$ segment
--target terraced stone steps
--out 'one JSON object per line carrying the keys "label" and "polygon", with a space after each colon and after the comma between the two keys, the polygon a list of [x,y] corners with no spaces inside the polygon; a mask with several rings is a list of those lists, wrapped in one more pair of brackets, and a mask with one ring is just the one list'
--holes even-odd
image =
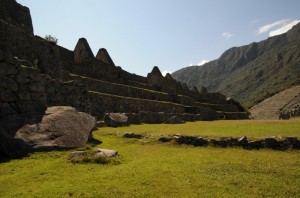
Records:
{"label": "terraced stone steps", "polygon": [[300,99],[300,86],[294,86],[281,92],[261,102],[250,109],[252,119],[279,119],[281,118],[281,114],[283,113],[287,114],[295,109],[295,110],[299,109]]}
{"label": "terraced stone steps", "polygon": [[[92,104],[91,109],[93,115],[101,116],[109,112],[118,112],[135,113],[143,111],[153,112],[177,113],[182,114],[187,113],[200,114],[202,120],[231,119],[245,119],[247,118],[246,114],[237,113],[239,108],[231,104],[218,104],[198,103],[191,97],[180,95],[171,95],[167,93],[132,86],[95,79],[89,77],[76,75],[77,74],[68,73],[68,75],[64,75],[66,79],[64,80],[74,80],[82,84],[84,84],[89,92],[89,96]],[[226,101],[224,96],[217,94],[211,94],[207,93],[206,97],[212,97],[216,99],[215,101]]]}
{"label": "terraced stone steps", "polygon": [[176,113],[185,113],[185,106],[180,104],[173,103],[162,101],[153,100],[137,98],[127,97],[116,95],[110,94],[91,91],[88,91],[92,106],[91,108],[92,112],[91,113],[98,116],[105,114],[103,113],[115,112],[137,113],[141,111],[150,111],[157,110],[157,112]]}
{"label": "terraced stone steps", "polygon": [[81,76],[74,74],[69,74],[67,78],[69,80],[74,80],[80,83],[85,85],[88,90],[97,92],[101,93],[105,93],[115,95],[133,98],[137,98],[162,101],[176,103],[190,106],[194,106],[196,104],[195,103],[194,99],[187,96],[179,95],[171,95],[167,93],[136,87],[131,86],[117,83],[113,83],[102,80],[95,79],[83,76]]}

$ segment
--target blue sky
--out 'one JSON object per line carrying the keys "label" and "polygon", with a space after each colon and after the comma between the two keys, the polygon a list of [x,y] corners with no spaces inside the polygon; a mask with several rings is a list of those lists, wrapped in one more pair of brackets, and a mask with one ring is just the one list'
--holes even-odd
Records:
{"label": "blue sky", "polygon": [[58,44],[67,48],[73,50],[79,38],[86,37],[95,55],[99,48],[106,48],[117,66],[121,66],[124,70],[144,76],[152,70],[153,66],[158,66],[162,72],[173,72],[181,68],[191,65],[196,65],[216,59],[226,50],[235,46],[240,46],[263,40],[271,36],[284,32],[300,20],[300,0],[192,0],[42,0],[16,0],[21,4],[30,8],[32,17],[35,34],[44,37],[47,33],[58,37]]}

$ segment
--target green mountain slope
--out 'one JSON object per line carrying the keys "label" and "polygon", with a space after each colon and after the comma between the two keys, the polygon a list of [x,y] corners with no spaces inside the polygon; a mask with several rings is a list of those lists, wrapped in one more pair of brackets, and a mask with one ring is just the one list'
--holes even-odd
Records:
{"label": "green mountain slope", "polygon": [[196,66],[186,67],[171,74],[175,79],[185,83],[190,87],[196,86],[199,90],[202,87],[207,87],[208,91],[213,92],[219,92],[237,100],[241,102],[244,106],[248,108],[269,97],[281,91],[294,85],[300,84],[300,23],[284,34],[272,37],[260,42],[240,47],[234,47],[224,52],[219,59],[209,62],[202,66]]}

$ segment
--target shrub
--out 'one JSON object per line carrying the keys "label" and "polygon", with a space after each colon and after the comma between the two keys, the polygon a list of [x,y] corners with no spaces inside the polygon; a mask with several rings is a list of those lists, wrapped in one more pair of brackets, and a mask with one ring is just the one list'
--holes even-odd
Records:
{"label": "shrub", "polygon": [[45,35],[44,39],[45,37],[45,41],[46,40],[50,42],[52,42],[56,44],[58,43],[58,39],[54,36],[50,35]]}

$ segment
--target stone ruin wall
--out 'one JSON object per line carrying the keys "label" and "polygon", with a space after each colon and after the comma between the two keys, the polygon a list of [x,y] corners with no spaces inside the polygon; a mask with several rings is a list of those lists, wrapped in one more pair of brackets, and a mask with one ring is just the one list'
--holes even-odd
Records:
{"label": "stone ruin wall", "polygon": [[0,5],[0,19],[1,19],[12,25],[22,31],[27,33],[28,34],[33,35],[33,29],[31,17],[29,8],[26,7],[19,4],[15,1],[7,0],[1,0]]}
{"label": "stone ruin wall", "polygon": [[112,83],[105,81],[93,79],[76,75],[69,75],[64,77],[69,80],[74,80],[84,85],[85,85],[86,89],[91,91],[116,95],[127,97],[146,99],[153,100],[164,101],[168,101],[189,106],[194,106],[195,104],[195,100],[186,96],[171,95],[164,92],[159,92],[147,89],[144,89],[127,85],[122,84]]}
{"label": "stone ruin wall", "polygon": [[47,96],[45,92],[45,88],[43,82],[43,78],[41,74],[39,69],[30,67],[24,66],[15,58],[1,51],[0,52],[0,74],[1,78],[0,85],[0,118],[4,118],[11,115],[20,114],[38,114],[42,113],[46,110],[47,104]]}
{"label": "stone ruin wall", "polygon": [[55,79],[52,79],[48,74],[41,74],[40,69],[25,65],[16,58],[4,52],[0,51],[0,75],[1,79],[0,84],[0,118],[4,118],[8,116],[19,114],[25,114],[34,115],[43,114],[47,107],[47,106],[68,105],[72,106],[81,111],[90,112],[90,104],[87,91],[83,86],[74,81],[65,82],[61,82]]}
{"label": "stone ruin wall", "polygon": [[21,60],[28,60],[32,65],[36,61],[42,73],[48,73],[51,77],[56,79],[60,79],[61,75],[61,69],[59,51],[58,47],[53,43],[47,41],[37,36],[33,36],[30,34],[25,33],[21,30],[11,25],[4,21],[5,20],[0,19],[0,49],[7,53],[17,57]]}
{"label": "stone ruin wall", "polygon": [[[106,112],[126,112],[133,113],[141,111],[163,111],[169,113],[183,113],[191,110],[185,106],[194,106],[196,101],[220,104],[227,103],[226,97],[220,94],[193,91],[176,81],[169,75],[163,77],[159,70],[151,73],[146,77],[139,76],[125,71],[120,67],[115,66],[107,51],[101,48],[95,58],[90,49],[86,40],[81,38],[73,51],[64,48],[37,36],[33,36],[33,31],[30,14],[28,8],[21,7],[24,11],[20,12],[25,21],[17,21],[16,18],[10,18],[1,12],[0,17],[0,49],[4,50],[5,57],[9,54],[19,58],[12,58],[21,70],[31,70],[39,74],[42,81],[36,82],[29,76],[17,73],[13,74],[7,74],[0,72],[4,79],[10,79],[18,83],[17,85],[18,89],[1,87],[1,113],[14,112],[14,113],[35,112],[39,112],[43,110],[48,106],[63,105],[69,105],[75,107],[81,111],[90,112],[94,115],[101,115]],[[24,90],[18,90],[26,85],[17,81],[17,75],[29,79],[28,83],[37,83],[41,90],[30,90],[31,86]],[[25,94],[26,103],[20,98],[11,96],[9,102],[6,95],[12,92],[17,97],[18,91],[22,91],[29,92]],[[218,116],[216,112],[205,108],[189,107],[196,108],[195,112],[198,113],[200,108],[212,118]],[[74,77],[70,78],[69,72],[77,75],[91,78]],[[6,7],[3,3],[14,2],[9,0],[0,1],[1,6]],[[95,93],[96,91],[114,94],[114,95]],[[5,58],[3,64],[8,64]],[[10,111],[9,107],[16,107]],[[29,104],[26,107],[20,104]],[[26,64],[20,67],[21,63]],[[10,11],[8,15],[13,14]]]}
{"label": "stone ruin wall", "polygon": [[175,113],[185,113],[185,106],[178,104],[171,103],[158,101],[150,100],[135,98],[125,98],[121,96],[110,95],[102,93],[98,93],[90,92],[90,96],[92,107],[91,105],[91,110],[93,115],[100,115],[100,117],[105,114],[103,113],[115,112],[138,113],[141,111],[148,111],[150,112],[154,110],[159,110],[160,112]]}

